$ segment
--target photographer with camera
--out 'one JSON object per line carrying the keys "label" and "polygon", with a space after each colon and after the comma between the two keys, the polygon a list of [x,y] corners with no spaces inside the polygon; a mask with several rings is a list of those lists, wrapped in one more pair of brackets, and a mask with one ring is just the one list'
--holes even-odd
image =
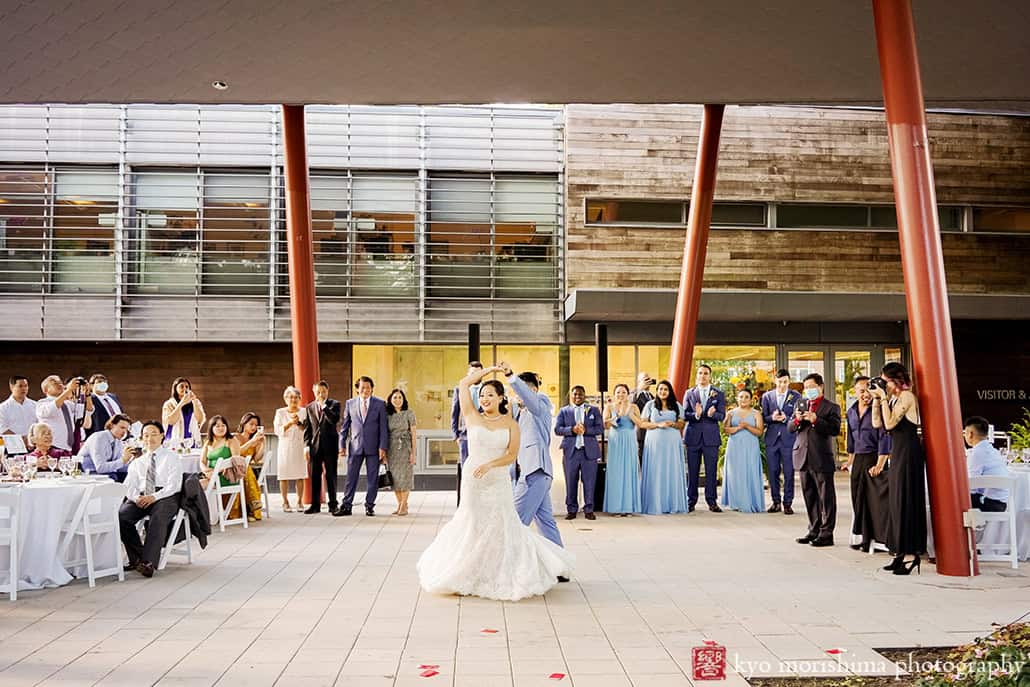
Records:
{"label": "photographer with camera", "polygon": [[82,464],[83,471],[88,473],[105,474],[117,482],[124,482],[130,461],[142,454],[142,448],[134,448],[126,442],[132,420],[128,416],[119,413],[112,416],[105,424],[105,429],[91,434],[87,439],[78,457]]}
{"label": "photographer with camera", "polygon": [[90,388],[86,379],[82,376],[71,378],[66,385],[58,375],[50,375],[42,381],[41,388],[46,397],[37,402],[36,411],[38,420],[51,428],[54,446],[77,455],[84,439],[83,430],[88,430],[92,425],[93,402]]}
{"label": "photographer with camera", "polygon": [[[655,399],[654,394],[650,390],[656,382],[646,371],[641,371],[637,377],[637,385],[630,396],[630,400],[637,408],[641,413],[647,404]],[[643,462],[644,444],[647,430],[639,427],[636,431],[637,435],[638,449],[638,457],[641,467]]]}

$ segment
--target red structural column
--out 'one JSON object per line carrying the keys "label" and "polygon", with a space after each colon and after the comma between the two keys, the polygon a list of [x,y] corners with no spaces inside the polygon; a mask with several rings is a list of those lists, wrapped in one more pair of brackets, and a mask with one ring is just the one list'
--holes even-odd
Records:
{"label": "red structural column", "polygon": [[705,105],[703,111],[685,244],[675,317],[668,377],[680,398],[690,383],[688,377],[690,373],[698,323],[702,290],[702,284],[711,219],[716,177],[719,141],[725,105]]}
{"label": "red structural column", "polygon": [[[303,105],[283,105],[282,110],[284,149],[284,164],[288,262],[291,314],[291,335],[295,386],[300,390],[304,404],[314,399],[311,387],[320,379],[319,365],[313,251],[311,227],[310,200],[305,128],[304,109]],[[309,479],[304,496],[307,503],[311,503]]]}
{"label": "red structural column", "polygon": [[898,219],[900,245],[913,357],[927,457],[931,507],[938,573],[955,576],[970,576],[970,564],[966,532],[963,526],[963,512],[969,508],[969,491],[961,432],[962,425],[947,291],[926,122],[910,0],[872,0],[884,98]]}

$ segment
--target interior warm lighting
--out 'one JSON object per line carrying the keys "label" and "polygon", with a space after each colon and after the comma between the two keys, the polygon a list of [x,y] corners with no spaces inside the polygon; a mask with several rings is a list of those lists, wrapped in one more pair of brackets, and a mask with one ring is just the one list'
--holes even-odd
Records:
{"label": "interior warm lighting", "polygon": [[74,205],[80,205],[78,206],[87,205],[96,205],[97,201],[93,200],[83,199],[64,199],[68,202]]}
{"label": "interior warm lighting", "polygon": [[249,208],[253,208],[262,207],[263,205],[262,203],[252,202],[246,202],[242,205]]}
{"label": "interior warm lighting", "polygon": [[4,198],[0,198],[0,204],[6,204],[10,202],[8,200]]}

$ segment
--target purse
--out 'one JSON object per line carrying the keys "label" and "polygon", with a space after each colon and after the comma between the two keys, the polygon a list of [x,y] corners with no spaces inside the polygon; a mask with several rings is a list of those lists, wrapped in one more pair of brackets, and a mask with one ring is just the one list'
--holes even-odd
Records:
{"label": "purse", "polygon": [[394,480],[392,474],[385,464],[380,464],[378,478],[378,489],[392,489],[394,485]]}

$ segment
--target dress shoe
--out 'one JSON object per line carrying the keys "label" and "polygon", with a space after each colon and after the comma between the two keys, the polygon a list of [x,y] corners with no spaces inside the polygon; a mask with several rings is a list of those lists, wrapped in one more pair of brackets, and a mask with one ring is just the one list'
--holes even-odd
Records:
{"label": "dress shoe", "polygon": [[347,506],[342,506],[333,512],[333,516],[338,517],[348,516],[352,515],[352,511],[351,507]]}
{"label": "dress shoe", "polygon": [[150,563],[146,561],[142,561],[137,565],[136,569],[143,577],[148,578],[153,577],[155,571],[154,566]]}
{"label": "dress shoe", "polygon": [[714,513],[719,513],[723,512],[719,505],[713,503],[708,505],[709,510]]}
{"label": "dress shoe", "polygon": [[800,544],[811,544],[815,539],[815,537],[811,535],[807,535],[797,538],[796,542]]}
{"label": "dress shoe", "polygon": [[577,513],[568,513],[565,517],[566,520],[572,520],[576,519],[577,515]]}
{"label": "dress shoe", "polygon": [[810,545],[813,547],[832,547],[834,544],[832,537],[828,538],[819,538],[812,540]]}
{"label": "dress shoe", "polygon": [[374,508],[374,506],[366,506],[365,509],[365,515],[371,517],[375,515]]}
{"label": "dress shoe", "polygon": [[768,513],[775,513],[780,512],[781,508],[780,504],[778,503],[773,503],[767,510]]}
{"label": "dress shoe", "polygon": [[321,510],[320,506],[318,507],[312,505],[303,511],[304,514],[318,514]]}
{"label": "dress shoe", "polygon": [[131,561],[123,566],[123,571],[126,572],[135,571],[139,564],[140,563]]}
{"label": "dress shoe", "polygon": [[557,581],[560,583],[566,583],[570,581],[571,580],[567,577],[558,575],[560,576],[557,576]]}
{"label": "dress shoe", "polygon": [[585,512],[585,518],[588,520],[592,520],[590,521],[596,520],[596,515],[592,512],[587,512],[586,514]]}
{"label": "dress shoe", "polygon": [[783,513],[786,515],[793,515],[794,511],[790,505],[784,505],[783,508]]}
{"label": "dress shoe", "polygon": [[689,507],[688,505],[688,513],[694,512],[695,511],[695,507],[694,505],[690,505]]}

